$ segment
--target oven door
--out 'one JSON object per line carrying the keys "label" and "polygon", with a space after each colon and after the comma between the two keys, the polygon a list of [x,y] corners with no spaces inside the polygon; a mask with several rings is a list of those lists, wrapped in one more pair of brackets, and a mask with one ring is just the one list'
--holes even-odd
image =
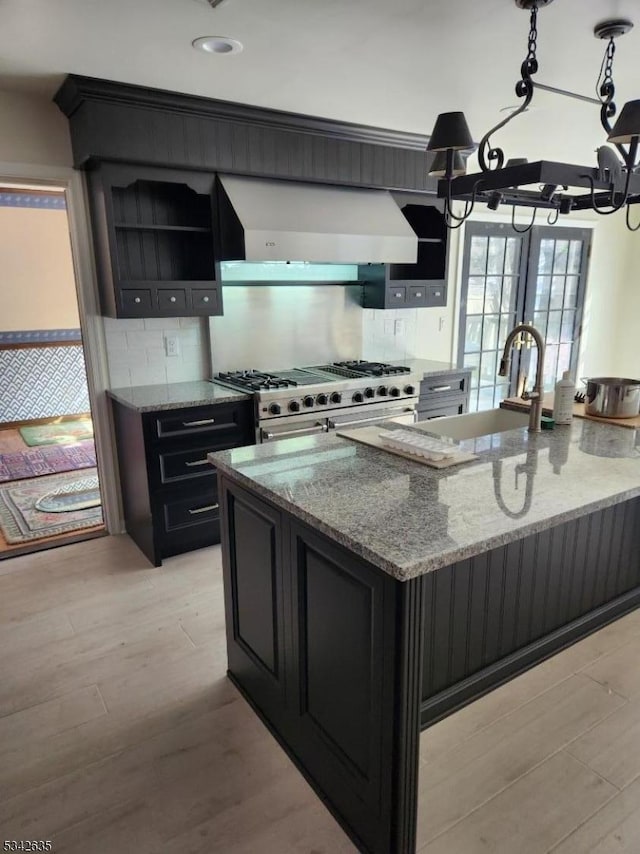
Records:
{"label": "oven door", "polygon": [[277,419],[261,423],[259,427],[259,443],[265,443],[281,439],[305,436],[319,435],[328,431],[327,419],[323,417],[317,417],[303,418],[296,416],[292,418]]}
{"label": "oven door", "polygon": [[391,421],[401,424],[414,424],[416,419],[416,403],[406,400],[394,406],[375,405],[368,407],[358,407],[342,410],[328,417],[328,427],[330,431],[360,426],[364,426],[378,422]]}

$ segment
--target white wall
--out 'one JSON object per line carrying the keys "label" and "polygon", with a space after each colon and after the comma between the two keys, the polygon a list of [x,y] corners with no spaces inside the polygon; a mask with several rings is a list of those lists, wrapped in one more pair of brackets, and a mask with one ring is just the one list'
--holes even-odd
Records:
{"label": "white wall", "polygon": [[[609,337],[616,348],[615,375],[640,379],[640,231],[636,233],[627,232],[627,252],[619,295],[617,316]],[[632,211],[632,222],[637,222],[640,212]]]}
{"label": "white wall", "polygon": [[51,101],[45,98],[0,90],[0,163],[31,163],[52,166],[72,166],[71,145],[67,119]]}
{"label": "white wall", "polygon": [[[199,318],[124,319],[103,318],[109,367],[110,388],[120,388],[207,379],[210,375],[207,321]],[[163,340],[167,334],[178,337],[180,352],[178,356],[167,357]]]}

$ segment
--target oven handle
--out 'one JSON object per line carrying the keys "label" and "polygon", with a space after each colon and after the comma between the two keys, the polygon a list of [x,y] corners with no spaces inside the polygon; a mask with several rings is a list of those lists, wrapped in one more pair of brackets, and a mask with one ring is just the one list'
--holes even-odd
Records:
{"label": "oven handle", "polygon": [[399,411],[390,414],[387,409],[387,415],[373,415],[367,418],[363,418],[346,421],[337,422],[332,419],[328,419],[329,429],[339,429],[348,428],[354,425],[368,423],[378,421],[392,420],[401,416],[415,413],[415,409],[411,407],[407,407]]}
{"label": "oven handle", "polygon": [[327,425],[323,422],[310,427],[300,428],[284,431],[280,431],[273,433],[262,429],[262,437],[268,441],[276,439],[326,432],[328,430]]}

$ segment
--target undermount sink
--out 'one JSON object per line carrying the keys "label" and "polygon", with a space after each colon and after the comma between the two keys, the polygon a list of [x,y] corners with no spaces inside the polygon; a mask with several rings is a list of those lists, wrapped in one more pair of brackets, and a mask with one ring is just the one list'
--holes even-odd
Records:
{"label": "undermount sink", "polygon": [[497,408],[492,410],[434,419],[414,425],[418,428],[437,435],[457,440],[470,439],[492,434],[499,433],[528,426],[529,420],[528,414]]}

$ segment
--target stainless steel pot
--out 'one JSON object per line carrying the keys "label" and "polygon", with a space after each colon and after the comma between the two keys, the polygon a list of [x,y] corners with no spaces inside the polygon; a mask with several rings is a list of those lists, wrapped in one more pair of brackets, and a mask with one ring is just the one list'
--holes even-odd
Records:
{"label": "stainless steel pot", "polygon": [[631,418],[640,414],[640,380],[614,377],[599,377],[582,380],[586,383],[585,411],[587,415],[610,418]]}

